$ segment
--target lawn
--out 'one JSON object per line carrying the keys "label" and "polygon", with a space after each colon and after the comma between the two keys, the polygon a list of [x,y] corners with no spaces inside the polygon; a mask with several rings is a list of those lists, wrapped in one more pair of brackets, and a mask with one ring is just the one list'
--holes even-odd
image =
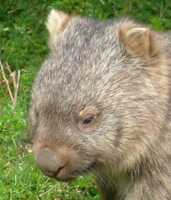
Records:
{"label": "lawn", "polygon": [[[95,186],[94,180],[91,176],[87,177],[81,177],[75,181],[69,184],[62,184],[43,176],[36,167],[31,153],[23,147],[27,140],[26,134],[27,130],[27,113],[29,105],[30,93],[32,82],[43,60],[48,53],[47,42],[48,35],[44,23],[48,13],[51,8],[55,8],[63,10],[69,13],[78,14],[95,18],[102,20],[123,16],[129,16],[134,18],[151,26],[156,30],[162,31],[171,29],[171,0],[141,0],[127,0],[123,1],[119,0],[43,0],[5,0],[0,0],[0,59],[3,64],[8,63],[12,70],[21,70],[21,75],[20,88],[16,108],[13,109],[5,84],[0,84],[0,196],[0,200],[75,200],[95,200],[99,199],[99,195]],[[0,74],[0,83],[3,78]]]}

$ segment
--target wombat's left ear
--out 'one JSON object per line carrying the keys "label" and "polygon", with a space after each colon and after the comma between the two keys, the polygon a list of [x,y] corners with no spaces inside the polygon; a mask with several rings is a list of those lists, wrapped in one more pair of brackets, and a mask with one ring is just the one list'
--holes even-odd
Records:
{"label": "wombat's left ear", "polygon": [[119,36],[121,41],[124,45],[126,49],[129,54],[141,56],[145,57],[149,57],[156,56],[159,52],[159,50],[156,39],[156,33],[152,31],[148,28],[144,27],[140,25],[134,24],[124,23],[126,24],[121,25],[119,32]]}
{"label": "wombat's left ear", "polygon": [[57,37],[60,32],[63,32],[71,18],[72,17],[68,15],[61,11],[55,10],[53,10],[55,9],[51,10],[48,16],[46,24],[50,37],[49,40],[50,43],[50,47],[52,47]]}

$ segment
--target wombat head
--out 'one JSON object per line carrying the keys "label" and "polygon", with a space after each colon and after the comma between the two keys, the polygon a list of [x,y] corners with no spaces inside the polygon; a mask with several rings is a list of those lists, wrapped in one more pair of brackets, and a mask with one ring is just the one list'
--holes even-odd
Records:
{"label": "wombat head", "polygon": [[[49,42],[51,51],[50,54],[42,66],[33,87],[32,96],[32,103],[30,111],[30,116],[31,130],[33,134],[33,148],[37,163],[44,173],[60,180],[69,180],[85,172],[100,169],[109,165],[117,168],[128,167],[134,164],[137,159],[143,154],[151,140],[148,139],[149,133],[154,127],[151,119],[156,113],[151,111],[155,105],[152,103],[158,94],[154,88],[152,81],[149,81],[148,67],[159,63],[160,52],[158,46],[159,36],[151,30],[128,19],[123,19],[113,22],[114,21],[101,22],[85,18],[77,17],[71,17],[59,11],[52,10],[48,18],[47,25],[50,34],[50,38]],[[147,139],[145,143],[142,137]],[[140,152],[137,156],[136,150]],[[148,127],[148,134],[145,132]]]}

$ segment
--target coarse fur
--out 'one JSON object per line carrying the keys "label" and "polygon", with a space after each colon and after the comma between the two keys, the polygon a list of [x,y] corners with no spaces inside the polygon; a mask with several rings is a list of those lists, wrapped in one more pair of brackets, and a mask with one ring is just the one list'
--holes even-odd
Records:
{"label": "coarse fur", "polygon": [[[102,22],[77,16],[71,17],[61,12],[53,10],[48,18],[47,26],[50,34],[50,53],[42,66],[33,86],[30,113],[31,132],[33,133],[33,146],[35,157],[38,157],[40,151],[45,148],[50,149],[61,162],[67,161],[62,169],[54,176],[59,180],[68,180],[89,171],[95,174],[103,200],[171,200],[171,93],[171,62],[170,58],[171,48],[169,36],[165,33],[158,33],[143,25],[126,18]],[[86,125],[81,121],[87,113],[89,117]],[[93,117],[94,122],[90,123]],[[49,161],[47,157],[45,163]]]}

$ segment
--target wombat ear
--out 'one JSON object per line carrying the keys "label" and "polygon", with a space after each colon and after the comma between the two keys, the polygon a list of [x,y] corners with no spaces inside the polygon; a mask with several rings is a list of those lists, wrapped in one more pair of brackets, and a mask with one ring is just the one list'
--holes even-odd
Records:
{"label": "wombat ear", "polygon": [[50,37],[49,39],[50,45],[51,48],[51,45],[53,45],[59,33],[64,31],[68,23],[71,18],[70,16],[61,11],[56,10],[52,9],[54,10],[51,10],[49,14],[47,19],[46,26],[48,30]]}
{"label": "wombat ear", "polygon": [[122,24],[119,31],[119,36],[126,49],[129,54],[141,56],[145,57],[149,57],[154,56],[157,54],[158,54],[158,50],[157,45],[155,41],[155,33],[150,30],[149,28],[143,27],[133,24]]}

